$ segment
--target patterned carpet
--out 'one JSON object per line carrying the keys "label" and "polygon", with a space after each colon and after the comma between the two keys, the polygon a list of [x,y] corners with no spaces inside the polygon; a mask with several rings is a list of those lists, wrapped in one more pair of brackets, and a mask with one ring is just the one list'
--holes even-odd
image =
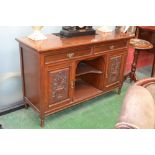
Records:
{"label": "patterned carpet", "polygon": [[[101,96],[91,100],[79,105],[73,107],[62,111],[47,117],[46,116],[45,123],[45,127],[43,128],[52,129],[109,129],[114,128],[114,126],[117,121],[119,114],[122,102],[127,89],[131,85],[128,81],[128,80],[124,82],[124,83],[121,94],[119,95],[114,91]],[[0,122],[3,126],[3,128],[12,129],[33,129],[40,128],[40,124],[39,126],[40,121],[37,113],[35,112],[30,108],[26,109],[22,109],[2,116],[0,116]],[[139,79],[150,76],[151,68],[152,67],[144,67],[146,68],[139,69],[137,73]]]}

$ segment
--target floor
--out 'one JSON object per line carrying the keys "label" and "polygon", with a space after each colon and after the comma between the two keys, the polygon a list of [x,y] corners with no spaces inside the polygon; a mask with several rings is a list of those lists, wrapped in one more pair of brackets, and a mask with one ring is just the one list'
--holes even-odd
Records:
{"label": "floor", "polygon": [[[50,129],[109,129],[114,128],[114,126],[117,121],[124,96],[128,87],[131,85],[128,80],[124,82],[124,83],[121,94],[119,95],[114,91],[101,96],[91,100],[79,105],[73,107],[62,111],[47,117],[45,120],[45,127],[43,128]],[[37,113],[35,112],[30,108],[26,109],[22,109],[2,116],[0,116],[0,122],[3,126],[3,128],[12,129],[38,129],[40,128],[39,123],[39,118]],[[151,72],[151,67],[146,67],[138,70],[137,74],[139,79],[146,77],[149,77]]]}

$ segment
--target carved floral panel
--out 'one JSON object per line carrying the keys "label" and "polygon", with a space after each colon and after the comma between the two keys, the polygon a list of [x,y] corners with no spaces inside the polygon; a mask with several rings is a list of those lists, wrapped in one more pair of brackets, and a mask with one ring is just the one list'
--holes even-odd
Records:
{"label": "carved floral panel", "polygon": [[109,70],[108,75],[108,84],[111,84],[116,82],[119,81],[120,74],[121,64],[121,56],[116,56],[118,57],[114,57],[110,58],[110,62],[108,63],[110,63],[109,68],[110,66]]}
{"label": "carved floral panel", "polygon": [[51,104],[59,102],[68,98],[68,90],[69,74],[69,68],[66,68],[58,71],[50,72],[50,92],[49,90],[50,94],[50,102]]}

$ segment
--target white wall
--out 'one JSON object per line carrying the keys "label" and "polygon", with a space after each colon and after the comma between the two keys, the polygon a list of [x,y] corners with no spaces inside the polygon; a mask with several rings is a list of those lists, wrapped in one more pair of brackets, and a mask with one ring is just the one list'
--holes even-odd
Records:
{"label": "white wall", "polygon": [[[21,36],[27,36],[32,33],[32,29],[31,26],[29,27],[0,27],[0,76],[1,74],[1,73],[16,72],[18,72],[20,70],[19,57],[19,53],[18,44],[15,38]],[[61,27],[44,27],[43,31],[46,35],[48,33],[59,32]]]}

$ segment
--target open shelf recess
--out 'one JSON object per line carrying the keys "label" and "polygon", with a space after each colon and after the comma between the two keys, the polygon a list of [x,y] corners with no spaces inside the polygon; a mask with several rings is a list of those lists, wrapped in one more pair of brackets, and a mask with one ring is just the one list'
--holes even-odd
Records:
{"label": "open shelf recess", "polygon": [[76,76],[85,75],[83,74],[91,73],[102,74],[102,71],[96,69],[90,65],[87,64],[82,62],[82,63],[79,64],[77,70]]}

